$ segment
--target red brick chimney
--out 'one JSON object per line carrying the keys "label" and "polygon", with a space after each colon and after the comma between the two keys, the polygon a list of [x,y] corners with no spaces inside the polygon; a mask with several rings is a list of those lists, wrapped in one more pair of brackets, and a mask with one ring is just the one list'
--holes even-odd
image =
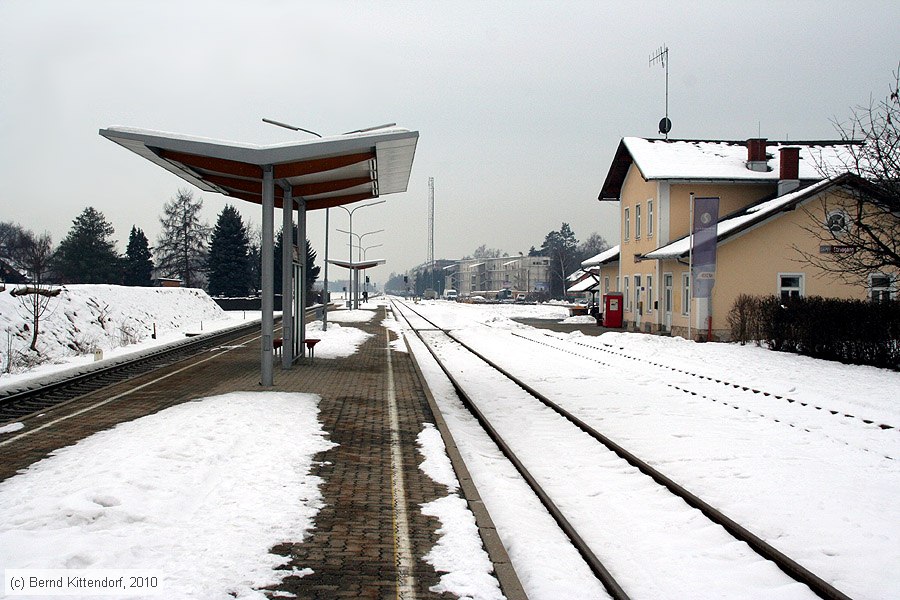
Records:
{"label": "red brick chimney", "polygon": [[799,178],[799,156],[800,148],[795,146],[779,147],[779,171],[778,194],[779,196],[799,188],[800,183]]}
{"label": "red brick chimney", "polygon": [[748,157],[746,165],[747,168],[754,171],[765,172],[769,170],[767,162],[766,143],[766,138],[751,138],[747,140]]}

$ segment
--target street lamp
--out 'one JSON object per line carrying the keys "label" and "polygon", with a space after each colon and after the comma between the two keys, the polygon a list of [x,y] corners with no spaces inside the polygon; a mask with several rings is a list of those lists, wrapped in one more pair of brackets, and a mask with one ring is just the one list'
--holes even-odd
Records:
{"label": "street lamp", "polygon": [[[352,236],[356,236],[358,244],[354,245],[351,237],[349,253],[350,257],[350,262],[353,263],[352,254],[352,250],[354,246],[359,249],[357,258],[357,262],[364,259],[362,252],[362,238],[371,234],[383,232],[384,229],[375,230],[360,234],[353,233],[342,229],[337,229],[337,231],[348,234]],[[355,271],[356,278],[355,283],[351,282],[352,289],[358,305],[359,289],[359,271],[358,267]]]}
{"label": "street lamp", "polygon": [[[349,231],[347,232],[350,236],[349,240],[350,252],[350,262],[352,265],[352,218],[355,211],[359,209],[380,204],[385,202],[383,199],[378,201],[358,206],[352,209],[345,208],[347,206],[340,205],[337,207],[346,211],[349,216]],[[358,294],[355,294],[350,307],[358,309],[359,300],[358,298]],[[358,269],[351,269],[351,279],[355,273],[358,282]],[[353,286],[353,282],[351,280],[351,287]],[[355,289],[358,291],[358,284]]]}
{"label": "street lamp", "polygon": [[[375,244],[364,247],[358,245],[354,245],[361,253],[361,260],[366,262],[367,258],[367,251],[370,249],[383,246],[383,244]],[[368,284],[368,276],[366,276],[364,281],[363,288],[365,293],[363,297],[366,297]]]}

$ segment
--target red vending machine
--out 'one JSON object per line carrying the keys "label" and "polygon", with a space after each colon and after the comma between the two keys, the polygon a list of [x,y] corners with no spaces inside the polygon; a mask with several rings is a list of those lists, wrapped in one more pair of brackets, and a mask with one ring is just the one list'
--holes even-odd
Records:
{"label": "red vending machine", "polygon": [[603,324],[607,327],[617,328],[622,327],[623,319],[623,294],[620,292],[610,292],[604,296],[604,313]]}

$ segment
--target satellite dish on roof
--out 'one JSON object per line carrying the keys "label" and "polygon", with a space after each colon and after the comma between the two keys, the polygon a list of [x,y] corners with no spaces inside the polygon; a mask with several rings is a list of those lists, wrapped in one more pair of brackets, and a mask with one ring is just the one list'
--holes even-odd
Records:
{"label": "satellite dish on roof", "polygon": [[667,135],[671,130],[672,126],[672,121],[667,117],[665,117],[659,121],[659,133]]}

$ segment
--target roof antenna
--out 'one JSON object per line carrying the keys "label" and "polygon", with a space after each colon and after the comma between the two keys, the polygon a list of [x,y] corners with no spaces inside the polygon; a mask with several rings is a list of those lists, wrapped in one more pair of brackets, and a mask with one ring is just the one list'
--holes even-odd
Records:
{"label": "roof antenna", "polygon": [[649,66],[659,63],[665,70],[666,75],[665,80],[665,117],[659,121],[659,133],[665,134],[665,139],[668,140],[668,134],[672,127],[672,123],[668,117],[668,49],[666,45],[662,45],[655,53],[650,55],[649,62]]}

